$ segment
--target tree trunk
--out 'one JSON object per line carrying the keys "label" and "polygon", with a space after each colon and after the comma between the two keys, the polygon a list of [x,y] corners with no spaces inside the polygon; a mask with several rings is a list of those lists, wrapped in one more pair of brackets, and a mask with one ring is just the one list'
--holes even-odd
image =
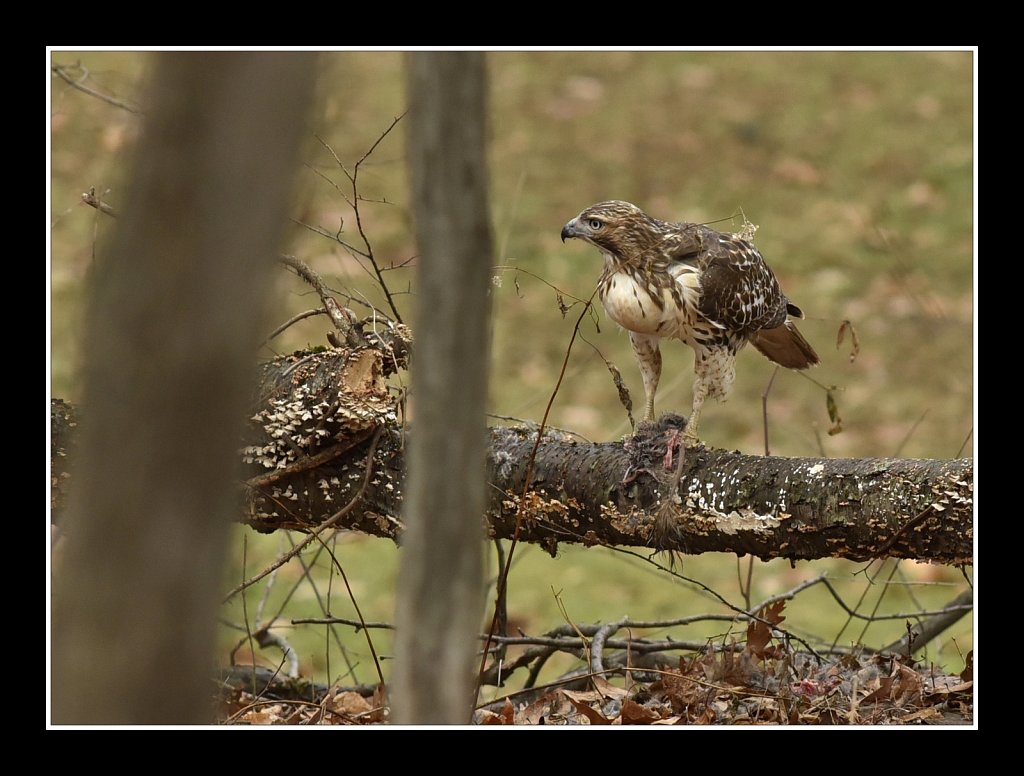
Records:
{"label": "tree trunk", "polygon": [[[130,193],[110,251],[96,265],[86,329],[85,407],[66,529],[69,539],[56,579],[52,639],[52,721],[59,724],[202,723],[213,719],[209,674],[228,520],[239,513],[237,443],[251,385],[253,356],[263,329],[259,313],[285,219],[303,119],[311,93],[314,57],[308,54],[226,53],[158,54]],[[54,466],[55,482],[68,483],[67,472]],[[154,691],[155,676],[173,692]]]}
{"label": "tree trunk", "polygon": [[404,513],[407,524],[398,589],[393,721],[408,724],[467,724],[471,719],[473,700],[472,671],[481,614],[482,527],[478,520],[484,509],[485,410],[488,354],[489,276],[493,265],[485,146],[486,74],[483,53],[412,53],[407,59],[410,112],[409,151],[414,209],[420,256],[417,299],[417,340],[412,379],[415,434],[410,444],[408,496]]}

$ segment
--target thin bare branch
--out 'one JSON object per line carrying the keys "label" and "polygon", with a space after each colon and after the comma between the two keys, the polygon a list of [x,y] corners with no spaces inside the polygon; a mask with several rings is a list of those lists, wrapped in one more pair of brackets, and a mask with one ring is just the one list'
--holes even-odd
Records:
{"label": "thin bare branch", "polygon": [[[719,593],[701,581],[687,577],[649,558],[632,551],[617,547],[607,547],[611,550],[636,557],[651,564],[674,577],[696,586],[718,600],[731,610],[739,614],[762,623],[776,631],[791,638],[799,643],[820,662],[822,658],[815,649],[803,639],[768,621],[731,603]],[[827,580],[823,578],[822,582],[827,584]]]}
{"label": "thin bare branch", "polygon": [[318,309],[313,309],[297,314],[284,323],[279,326],[267,336],[263,343],[264,346],[281,334],[293,325],[307,318],[327,314],[326,309],[320,308]]}
{"label": "thin bare branch", "polygon": [[[89,70],[79,64],[73,66],[51,65],[51,71],[70,86],[86,94],[113,106],[134,114],[139,115],[143,112],[122,100],[105,94],[85,85],[84,81],[88,79],[90,75]],[[82,75],[78,78],[74,78],[67,70],[76,69],[81,71]]]}
{"label": "thin bare branch", "polygon": [[91,187],[88,192],[82,193],[81,198],[82,202],[92,207],[109,216],[116,218],[118,214],[114,208],[108,204],[102,201],[96,193],[95,187]]}
{"label": "thin bare branch", "polygon": [[[316,136],[318,141],[329,151],[339,167],[348,178],[351,185],[351,196],[342,192],[335,182],[318,171],[313,170],[329,181],[339,192],[352,209],[356,219],[357,230],[366,250],[357,252],[371,263],[375,277],[384,294],[396,322],[403,323],[401,316],[394,301],[393,295],[383,277],[383,271],[374,254],[373,248],[363,224],[359,203],[363,201],[372,201],[361,196],[358,187],[358,176],[361,166],[372,154],[381,142],[385,139],[404,116],[404,113],[395,118],[357,162],[350,173],[331,146],[323,138]],[[339,234],[334,237],[340,244],[340,229]]]}
{"label": "thin bare branch", "polygon": [[[539,429],[537,422],[531,420],[517,417],[492,413],[487,413],[487,417],[495,419],[509,421],[517,423],[531,429]],[[546,430],[577,437],[583,441],[590,443],[590,440],[578,432],[549,425]]]}
{"label": "thin bare branch", "polygon": [[394,624],[383,622],[366,622],[359,620],[355,620],[330,616],[331,617],[313,618],[297,618],[290,621],[292,625],[306,624],[329,625],[336,624],[353,626],[357,632],[364,629],[382,629],[395,630]]}
{"label": "thin bare branch", "polygon": [[892,457],[900,457],[903,450],[924,419],[927,415],[929,410],[926,408],[908,431],[897,447]]}
{"label": "thin bare branch", "polygon": [[769,434],[768,413],[768,398],[775,379],[779,371],[779,367],[776,365],[766,387],[761,396],[762,402],[763,429],[764,441],[764,456],[770,456]]}
{"label": "thin bare branch", "polygon": [[[609,623],[599,628],[593,637],[590,644],[591,656],[591,664],[592,670],[596,673],[601,673],[605,670],[603,663],[603,651],[610,636],[623,627],[628,618],[623,618],[616,622]],[[626,644],[629,644],[631,640],[627,640]]]}
{"label": "thin bare branch", "polygon": [[954,457],[959,458],[970,440],[973,434],[973,426],[972,429],[968,432]]}
{"label": "thin bare branch", "polygon": [[347,575],[332,549],[328,547],[318,533],[316,538],[328,553],[334,566],[341,576],[350,600],[355,610],[365,636],[377,673],[380,685],[384,687],[385,683],[379,659],[363,615],[349,583]]}
{"label": "thin bare branch", "polygon": [[340,238],[340,231],[334,235],[320,227],[314,226],[297,219],[291,218],[292,222],[316,234],[337,242],[348,251],[364,258],[368,258],[365,252],[346,242]]}
{"label": "thin bare branch", "polygon": [[864,615],[847,605],[828,578],[823,576],[818,581],[827,588],[833,598],[842,609],[853,618],[865,620],[887,620],[910,619],[935,616],[947,614],[953,611],[969,611],[973,610],[973,604],[951,604],[939,610],[904,613]]}
{"label": "thin bare branch", "polygon": [[303,261],[293,256],[287,255],[280,255],[279,261],[292,269],[317,292],[330,318],[336,329],[345,339],[353,347],[360,345],[360,338],[353,328],[351,314],[337,303],[323,279]]}
{"label": "thin bare branch", "polygon": [[892,653],[909,656],[924,646],[958,621],[965,615],[973,609],[973,591],[969,589],[962,592],[947,605],[942,613],[933,614],[929,616],[908,634],[880,649],[881,653]]}

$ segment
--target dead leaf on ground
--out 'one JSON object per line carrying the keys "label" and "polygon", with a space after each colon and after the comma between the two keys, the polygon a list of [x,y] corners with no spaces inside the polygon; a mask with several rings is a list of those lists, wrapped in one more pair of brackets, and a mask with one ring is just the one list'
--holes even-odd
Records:
{"label": "dead leaf on ground", "polygon": [[479,724],[484,725],[515,725],[515,711],[510,699],[506,698],[504,703],[499,713],[483,710],[482,718],[480,719]]}
{"label": "dead leaf on ground", "polygon": [[607,725],[612,724],[612,720],[605,717],[598,711],[591,707],[585,702],[577,700],[570,696],[568,691],[563,691],[562,692],[569,700],[578,712],[587,719],[593,725]]}
{"label": "dead leaf on ground", "polygon": [[661,719],[661,715],[654,710],[626,698],[622,703],[621,716],[622,724],[636,725],[649,724]]}
{"label": "dead leaf on ground", "polygon": [[593,682],[596,690],[606,699],[622,699],[628,694],[627,690],[619,687],[612,684],[602,677],[594,677]]}

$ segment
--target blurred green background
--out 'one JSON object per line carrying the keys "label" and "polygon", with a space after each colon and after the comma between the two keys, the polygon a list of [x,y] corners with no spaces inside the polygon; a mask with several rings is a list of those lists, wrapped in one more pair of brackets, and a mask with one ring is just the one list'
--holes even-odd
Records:
{"label": "blurred green background", "polygon": [[[739,231],[744,218],[759,226],[755,241],[790,297],[808,313],[800,328],[822,356],[822,365],[807,375],[780,372],[768,399],[772,454],[944,458],[973,454],[974,168],[972,52],[501,52],[490,54],[492,206],[496,240],[490,406],[495,414],[539,421],[555,383],[579,307],[563,317],[553,285],[570,298],[589,298],[601,269],[601,258],[591,246],[558,240],[561,226],[588,204],[605,199],[628,199],[661,219],[709,222],[720,230]],[[53,77],[51,107],[52,394],[74,401],[80,396],[80,331],[87,279],[114,221],[79,201],[93,187],[115,208],[123,201],[123,181],[142,117],[84,93]],[[326,144],[350,168],[406,107],[400,52],[325,53],[285,250],[304,259],[333,283],[384,307],[380,291],[352,256],[317,230],[357,240],[353,213],[335,187],[348,184]],[[554,561],[537,548],[520,546],[510,583],[510,614],[515,626],[533,634],[563,622],[559,604],[577,621],[678,617],[723,608],[641,559],[605,549],[562,548]],[[866,612],[905,612],[941,606],[966,584],[960,570],[903,562],[865,566],[824,560],[816,563],[754,562],[752,600],[757,601],[827,570],[849,603]],[[630,428],[602,356],[618,365],[639,406],[643,392],[626,336],[602,315],[583,325],[549,421],[595,440],[619,439]],[[401,122],[360,168],[360,195],[362,218],[376,254],[386,266],[405,264],[385,275],[408,321],[417,284],[404,155],[405,125]],[[739,355],[736,387],[728,403],[706,404],[701,433],[709,445],[763,453],[761,400],[774,368],[751,348]],[[387,541],[351,534],[338,538],[337,551],[366,620],[391,620],[398,551]],[[93,89],[143,109],[145,72],[152,55],[132,52],[55,52],[51,58]],[[904,620],[845,626],[846,614],[816,588],[790,603],[787,625],[826,642],[884,644],[905,632]],[[341,628],[337,642],[320,628],[288,626],[281,631],[301,654],[303,673],[334,681],[348,672],[340,647],[357,669],[343,682],[374,680],[364,637]],[[246,610],[250,620],[265,593],[264,619],[282,609],[282,620],[320,613],[315,592],[295,563],[281,569],[271,590],[252,588]],[[685,559],[682,570],[740,605],[748,561],[724,554]],[[689,412],[693,352],[668,342],[657,409]],[[267,330],[317,303],[308,289],[282,270],[268,307]],[[973,641],[971,616],[928,647],[927,658],[958,672]],[[293,327],[259,357],[325,343],[326,320],[314,318]],[[336,616],[353,616],[352,606],[322,555],[316,563],[319,593]],[[283,537],[247,535],[245,574],[251,574],[288,545]],[[825,389],[834,385],[843,432],[830,436]],[[836,348],[837,329],[848,318],[856,329],[861,350],[851,362],[850,338]],[[670,630],[680,640],[722,635],[720,625]],[[242,528],[225,585],[242,578]],[[239,633],[225,628],[223,661]],[[379,653],[391,649],[386,634],[373,633]],[[225,621],[242,622],[242,607],[227,608]],[[259,661],[276,667],[278,655],[262,652]],[[551,661],[550,676],[567,664]]]}

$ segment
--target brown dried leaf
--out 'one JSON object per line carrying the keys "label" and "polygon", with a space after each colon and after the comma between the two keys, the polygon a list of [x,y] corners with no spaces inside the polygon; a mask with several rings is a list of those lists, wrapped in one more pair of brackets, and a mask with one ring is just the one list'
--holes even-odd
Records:
{"label": "brown dried leaf", "polygon": [[593,677],[593,683],[596,690],[600,693],[603,698],[610,699],[622,699],[629,693],[626,689],[615,686],[602,677]]}
{"label": "brown dried leaf", "polygon": [[513,705],[507,697],[499,714],[484,710],[479,724],[484,725],[515,725],[515,714]]}
{"label": "brown dried leaf", "polygon": [[828,389],[826,393],[826,405],[830,420],[832,424],[827,433],[832,436],[842,432],[842,420],[839,415],[837,403],[834,394],[834,389]]}
{"label": "brown dried leaf", "polygon": [[941,716],[940,711],[934,707],[928,707],[907,714],[900,718],[900,722],[904,723],[923,720],[938,716]]}
{"label": "brown dried leaf", "polygon": [[238,721],[243,723],[254,725],[270,725],[280,723],[281,719],[280,713],[281,709],[280,705],[266,706],[261,710],[252,710],[243,715]]}
{"label": "brown dried leaf", "polygon": [[965,667],[959,675],[962,680],[966,682],[972,681],[974,677],[973,670],[973,649],[967,653],[965,660]]}
{"label": "brown dried leaf", "polygon": [[893,690],[894,676],[883,676],[878,679],[879,687],[862,699],[862,703],[876,702],[889,699]]}
{"label": "brown dried leaf", "polygon": [[842,345],[846,331],[850,331],[851,341],[851,351],[849,357],[850,363],[853,363],[859,354],[860,348],[859,339],[852,322],[848,320],[843,320],[837,333],[836,349]]}
{"label": "brown dried leaf", "polygon": [[519,725],[535,725],[544,724],[545,718],[550,717],[554,711],[554,704],[562,703],[565,699],[561,696],[556,697],[555,693],[550,692],[545,694],[525,707],[516,715],[515,723]]}
{"label": "brown dried leaf", "polygon": [[565,689],[560,692],[572,701],[577,702],[588,703],[599,702],[603,700],[602,695],[598,692],[593,690],[581,691],[574,691]]}
{"label": "brown dried leaf", "polygon": [[560,691],[565,695],[580,714],[587,718],[592,725],[607,725],[612,724],[612,720],[605,717],[599,712],[591,707],[586,702],[578,701],[568,695],[569,691]]}
{"label": "brown dried leaf", "polygon": [[662,689],[663,697],[671,703],[673,710],[681,712],[692,706],[697,702],[702,691],[701,686],[688,677],[676,672],[669,672],[662,675]]}
{"label": "brown dried leaf", "polygon": [[561,293],[556,293],[556,299],[558,307],[561,313],[563,318],[564,318],[571,308],[567,305],[566,305],[563,297]]}
{"label": "brown dried leaf", "polygon": [[330,693],[326,699],[324,704],[326,709],[351,716],[369,713],[374,709],[371,703],[359,693],[349,691],[335,694],[334,692]]}
{"label": "brown dried leaf", "polygon": [[902,704],[908,701],[920,701],[924,684],[924,680],[921,675],[909,668],[898,663],[895,664],[894,671],[897,675],[898,690],[894,693],[897,704]]}
{"label": "brown dried leaf", "polygon": [[372,697],[371,704],[374,710],[363,719],[369,722],[383,722],[388,718],[389,712],[389,703],[386,685],[380,684],[375,689]]}
{"label": "brown dried leaf", "polygon": [[785,607],[785,601],[783,600],[762,608],[757,614],[760,620],[751,620],[748,625],[746,651],[760,659],[764,658],[766,654],[766,648],[772,637],[771,626],[775,626],[787,619],[781,614]]}
{"label": "brown dried leaf", "polygon": [[631,426],[635,425],[632,413],[633,405],[630,392],[625,384],[620,371],[611,361],[605,359],[606,365],[611,375],[618,394],[619,401],[626,410]]}
{"label": "brown dried leaf", "polygon": [[928,693],[929,697],[938,696],[946,696],[963,693],[968,693],[973,691],[973,681],[968,681],[947,687],[937,688]]}
{"label": "brown dried leaf", "polygon": [[655,711],[633,701],[627,699],[623,701],[620,715],[622,720],[622,724],[638,725],[643,724],[650,724],[661,719],[661,715]]}

